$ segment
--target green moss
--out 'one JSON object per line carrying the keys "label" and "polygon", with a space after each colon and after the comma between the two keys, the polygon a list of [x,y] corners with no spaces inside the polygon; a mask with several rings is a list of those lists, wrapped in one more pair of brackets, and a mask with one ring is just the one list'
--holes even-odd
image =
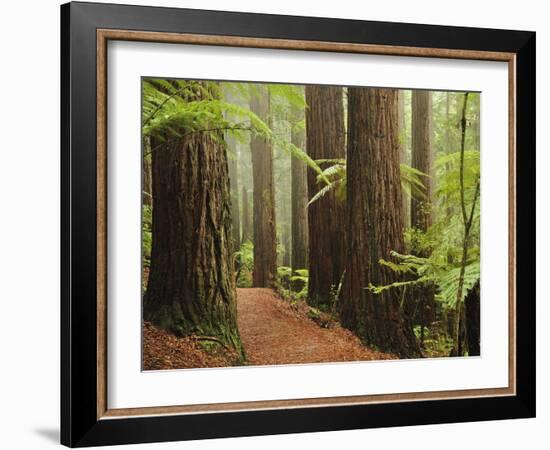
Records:
{"label": "green moss", "polygon": [[[225,346],[235,349],[238,355],[240,364],[245,364],[246,358],[236,323],[232,320],[228,321],[223,315],[223,311],[216,311],[213,318],[201,311],[197,311],[195,305],[190,305],[184,313],[179,303],[175,301],[168,305],[161,305],[157,308],[147,307],[144,308],[144,320],[148,321],[163,329],[167,330],[178,336],[197,335],[218,338]],[[202,296],[198,298],[199,305],[204,304],[205,300]],[[200,289],[197,293],[198,297],[202,295]]]}

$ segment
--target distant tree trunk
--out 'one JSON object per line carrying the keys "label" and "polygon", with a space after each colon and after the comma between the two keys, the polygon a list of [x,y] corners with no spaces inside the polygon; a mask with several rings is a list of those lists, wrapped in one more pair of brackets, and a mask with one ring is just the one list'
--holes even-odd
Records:
{"label": "distant tree trunk", "polygon": [[248,196],[248,192],[245,186],[243,186],[242,191],[242,235],[241,242],[253,241],[252,224],[251,216],[250,212]]}
{"label": "distant tree trunk", "polygon": [[151,157],[151,139],[148,135],[143,138],[143,175],[142,179],[143,201],[143,205],[152,206],[152,190]]}
{"label": "distant tree trunk", "polygon": [[240,339],[236,321],[236,294],[230,245],[231,231],[230,198],[227,159],[225,148],[219,142],[221,135],[214,139],[210,133],[191,133],[185,129],[178,129],[180,136],[166,134],[162,147],[152,152],[153,198],[152,245],[150,273],[143,305],[144,319],[179,335],[195,333],[217,337],[241,350]]}
{"label": "distant tree trunk", "polygon": [[284,250],[284,254],[282,260],[282,265],[286,267],[290,267],[291,259],[290,228],[288,224],[285,224],[283,228],[282,237],[282,243]]}
{"label": "distant tree trunk", "polygon": [[[254,256],[253,287],[266,287],[273,286],[275,279],[277,263],[276,240],[276,229],[273,176],[273,154],[272,145],[262,137],[253,135],[251,139],[251,147],[253,178],[253,210]],[[267,122],[269,114],[269,93],[265,85],[258,85],[258,91],[250,100],[251,111]]]}
{"label": "distant tree trunk", "polygon": [[[291,266],[294,271],[300,269],[307,269],[308,265],[308,215],[307,204],[308,200],[307,167],[304,162],[292,156],[291,163],[291,195],[292,199],[291,226],[291,232],[292,236],[291,241],[292,248],[291,253]],[[306,142],[304,128],[299,128],[293,126],[291,134],[291,140],[294,145],[304,150]],[[295,111],[293,116],[297,122],[304,119],[304,110],[299,111]],[[303,282],[298,280],[293,282],[293,289],[299,292],[303,287]]]}
{"label": "distant tree trunk", "polygon": [[412,94],[412,154],[411,163],[412,167],[428,175],[427,177],[422,177],[422,182],[425,188],[424,190],[425,198],[420,198],[414,195],[411,200],[411,225],[424,233],[432,223],[431,204],[432,194],[431,179],[430,175],[432,171],[432,136],[433,132],[432,121],[432,96],[430,91],[414,90]]}
{"label": "distant tree trunk", "polygon": [[[424,198],[412,195],[410,208],[411,226],[420,232],[425,233],[432,224],[432,184],[431,180],[433,152],[432,143],[433,128],[432,123],[432,95],[430,91],[420,90],[412,90],[412,152],[411,166],[429,176],[421,177],[425,188],[423,192]],[[421,345],[424,345],[425,330],[435,319],[435,286],[418,286],[412,289],[412,294],[417,304],[418,322],[421,327]],[[412,253],[422,257],[428,257],[432,251],[427,248],[419,248],[419,242],[413,239],[412,246]]]}
{"label": "distant tree trunk", "polygon": [[[408,156],[406,138],[406,129],[405,106],[405,94],[404,90],[398,90],[398,120],[399,134],[400,156],[400,162],[404,164],[411,165]],[[409,197],[404,190],[402,195],[403,199],[404,228],[410,227],[410,204]]]}
{"label": "distant tree trunk", "polygon": [[228,138],[228,148],[232,151],[233,156],[228,157],[228,164],[230,184],[231,209],[232,227],[232,239],[233,251],[238,251],[240,247],[240,225],[239,202],[239,193],[238,170],[237,151],[236,144],[233,138]]}
{"label": "distant tree trunk", "polygon": [[465,311],[466,339],[468,347],[468,352],[469,356],[480,356],[480,283],[478,279],[476,284],[469,290],[465,298]]}
{"label": "distant tree trunk", "polygon": [[[453,141],[450,130],[451,129],[450,94],[449,92],[446,92],[445,101],[445,124],[446,122],[444,138],[445,136],[445,149],[444,153],[448,155],[454,152]],[[448,206],[446,212],[446,217],[448,221],[452,217],[453,213],[452,207]],[[449,171],[451,167],[448,162],[445,167],[446,171]]]}
{"label": "distant tree trunk", "polygon": [[367,344],[402,357],[419,356],[419,351],[415,336],[401,308],[402,293],[397,289],[388,289],[377,295],[368,289],[369,283],[377,286],[390,284],[398,280],[399,275],[390,269],[379,264],[379,259],[391,259],[390,251],[404,252],[403,228],[402,193],[400,180],[398,131],[397,120],[397,91],[390,89],[350,88],[348,92],[349,124],[347,163],[347,216],[348,256],[340,303],[340,315],[343,325],[357,333]]}
{"label": "distant tree trunk", "polygon": [[[337,200],[333,191],[308,207],[309,243],[309,264],[308,303],[314,306],[324,305],[330,307],[332,300],[332,292],[338,285],[344,272],[345,260],[345,203]],[[308,108],[306,112],[307,148],[308,153],[313,160],[324,159],[345,158],[344,114],[343,109],[343,90],[339,87],[317,86],[306,86],[305,92]],[[311,169],[308,173],[308,191],[311,199],[323,186],[316,182],[316,175]]]}

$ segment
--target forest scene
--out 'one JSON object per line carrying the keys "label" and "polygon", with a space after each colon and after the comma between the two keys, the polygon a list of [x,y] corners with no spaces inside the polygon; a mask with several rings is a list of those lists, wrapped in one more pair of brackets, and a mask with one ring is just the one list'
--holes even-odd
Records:
{"label": "forest scene", "polygon": [[278,84],[177,79],[142,78],[142,370],[151,370],[469,356],[480,356],[480,93],[360,87]]}

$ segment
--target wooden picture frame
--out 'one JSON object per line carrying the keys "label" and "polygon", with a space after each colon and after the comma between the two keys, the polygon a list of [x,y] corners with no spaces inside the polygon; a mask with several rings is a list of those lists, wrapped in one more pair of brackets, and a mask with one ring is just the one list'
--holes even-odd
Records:
{"label": "wooden picture frame", "polygon": [[[76,2],[61,6],[61,120],[61,192],[62,215],[61,244],[61,306],[61,442],[69,447],[303,432],[531,417],[535,415],[535,156],[535,33],[529,32],[238,13],[86,3]],[[190,406],[180,405],[127,409],[109,409],[106,400],[106,313],[107,236],[106,221],[106,143],[107,129],[106,106],[106,45],[109,40],[116,40],[334,52],[505,61],[509,68],[509,276],[509,384],[507,388],[261,401]]]}

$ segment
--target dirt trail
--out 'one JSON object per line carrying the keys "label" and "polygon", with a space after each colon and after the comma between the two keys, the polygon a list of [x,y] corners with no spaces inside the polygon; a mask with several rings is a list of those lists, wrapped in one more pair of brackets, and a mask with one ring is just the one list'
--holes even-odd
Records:
{"label": "dirt trail", "polygon": [[333,328],[322,328],[301,311],[294,308],[287,302],[279,299],[272,290],[263,288],[238,288],[237,292],[238,304],[238,326],[249,365],[287,364],[388,359],[393,356],[371,350],[361,344],[357,337],[349,331],[338,326]]}

